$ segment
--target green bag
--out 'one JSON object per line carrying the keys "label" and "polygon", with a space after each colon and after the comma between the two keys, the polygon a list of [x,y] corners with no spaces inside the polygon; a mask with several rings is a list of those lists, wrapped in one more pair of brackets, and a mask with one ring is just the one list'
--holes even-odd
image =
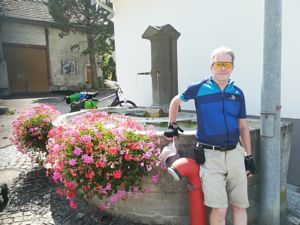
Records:
{"label": "green bag", "polygon": [[88,101],[84,101],[84,109],[92,109],[97,108],[97,101],[91,100],[86,100]]}

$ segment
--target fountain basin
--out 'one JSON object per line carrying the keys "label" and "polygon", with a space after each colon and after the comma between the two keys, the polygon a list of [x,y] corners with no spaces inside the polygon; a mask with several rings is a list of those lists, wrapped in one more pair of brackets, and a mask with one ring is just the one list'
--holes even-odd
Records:
{"label": "fountain basin", "polygon": [[[114,215],[124,217],[129,220],[140,223],[147,224],[156,224],[189,225],[189,208],[188,185],[185,177],[179,182],[174,180],[166,171],[151,171],[152,176],[160,172],[160,180],[158,184],[154,185],[151,180],[151,176],[144,178],[143,185],[150,188],[150,192],[146,193],[141,197],[137,198],[129,198],[113,203],[112,208],[107,211]],[[292,124],[287,122],[281,122],[281,182],[282,210],[283,214],[285,210],[285,187],[292,132]],[[112,108],[107,107],[96,110],[110,113],[125,114],[131,114],[133,118],[144,125],[153,124],[161,125],[162,129],[157,131],[157,135],[160,139],[160,147],[162,148],[169,143],[163,136],[163,132],[166,128],[165,124],[168,122],[168,117],[155,118],[151,117],[134,116],[134,110],[114,107]],[[257,219],[259,207],[259,172],[256,175],[248,179],[248,187],[250,206],[248,209],[248,224],[257,224]],[[193,158],[193,148],[195,144],[195,129],[193,128],[182,133],[176,142],[177,150],[182,157],[189,157]],[[248,119],[251,138],[252,153],[255,159],[258,170],[260,172],[259,148],[260,150],[260,123],[258,119]],[[54,125],[61,123],[68,123],[69,120],[80,114],[87,112],[87,110],[66,114],[60,116],[54,121]],[[189,121],[186,123],[195,123],[196,120],[195,113],[181,112],[178,121]],[[89,200],[91,204],[99,205],[101,202],[98,198]],[[227,223],[232,223],[230,216],[227,216]]]}

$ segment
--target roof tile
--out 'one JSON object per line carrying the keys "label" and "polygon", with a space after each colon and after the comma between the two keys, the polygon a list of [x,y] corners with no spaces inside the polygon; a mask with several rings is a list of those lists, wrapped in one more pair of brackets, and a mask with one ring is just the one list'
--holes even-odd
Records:
{"label": "roof tile", "polygon": [[0,2],[0,16],[23,19],[38,21],[51,22],[54,21],[48,11],[48,8],[46,4],[47,0],[3,0],[1,1]]}

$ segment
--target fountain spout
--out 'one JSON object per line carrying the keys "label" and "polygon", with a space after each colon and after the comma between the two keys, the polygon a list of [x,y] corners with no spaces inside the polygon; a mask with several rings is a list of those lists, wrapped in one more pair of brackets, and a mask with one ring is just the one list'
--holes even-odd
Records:
{"label": "fountain spout", "polygon": [[151,72],[138,72],[137,75],[151,75]]}

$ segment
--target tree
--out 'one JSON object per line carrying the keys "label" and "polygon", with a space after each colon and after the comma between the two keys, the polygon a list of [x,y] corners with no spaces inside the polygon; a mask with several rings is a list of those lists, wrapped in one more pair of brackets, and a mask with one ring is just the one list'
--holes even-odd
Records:
{"label": "tree", "polygon": [[[95,5],[91,5],[91,0],[48,0],[48,8],[49,12],[56,23],[57,28],[61,29],[60,37],[67,36],[71,32],[78,32],[86,34],[87,48],[82,51],[82,55],[88,55],[93,74],[93,84],[102,86],[103,84],[99,83],[97,75],[97,63],[100,64],[103,55],[111,55],[114,47],[112,38],[113,36],[113,24],[109,17],[111,13],[103,7],[98,7]],[[74,43],[73,48],[79,47],[79,43]],[[107,6],[112,7],[111,3],[107,1]]]}

